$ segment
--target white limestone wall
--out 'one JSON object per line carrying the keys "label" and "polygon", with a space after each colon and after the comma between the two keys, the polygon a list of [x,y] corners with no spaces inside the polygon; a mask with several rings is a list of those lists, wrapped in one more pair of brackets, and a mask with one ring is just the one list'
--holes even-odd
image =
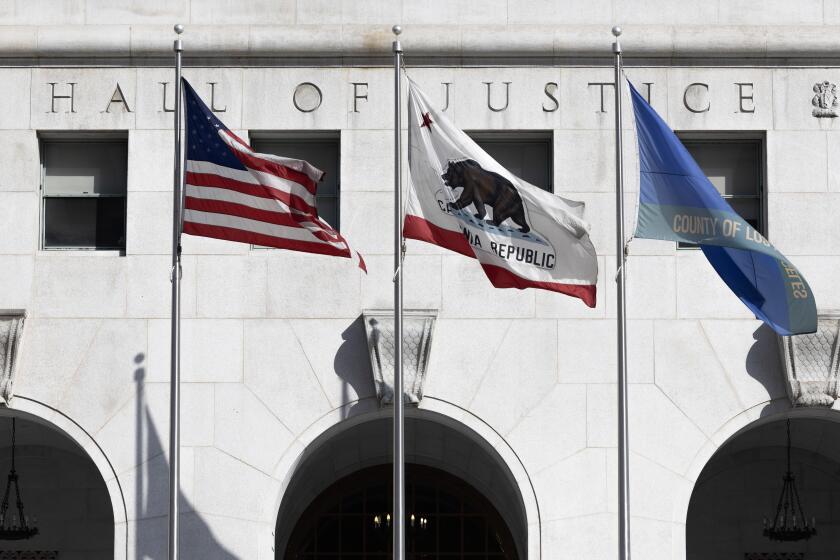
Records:
{"label": "white limestone wall", "polygon": [[223,0],[156,0],[141,4],[128,0],[113,2],[102,0],[70,0],[25,2],[20,0],[5,2],[0,11],[0,23],[21,25],[142,24],[168,23],[175,20],[199,24],[347,24],[392,23],[401,20],[413,24],[602,24],[614,23],[735,25],[752,24],[783,25],[835,25],[840,19],[840,4],[835,0],[803,0],[793,3],[776,0],[764,1],[761,10],[755,10],[755,4],[741,0],[679,0],[673,1],[613,0],[549,2],[535,2],[528,0],[489,0],[479,3],[469,0],[426,3],[413,0],[365,0],[356,2],[345,0],[247,0],[233,5]]}
{"label": "white limestone wall", "polygon": [[[187,76],[205,97],[215,81],[221,118],[234,130],[341,130],[341,229],[368,260],[367,277],[343,260],[269,250],[186,236],[184,243],[182,479],[185,555],[190,558],[273,558],[273,530],[282,487],[305,446],[331,425],[376,407],[359,313],[391,304],[391,69],[378,68],[233,68],[188,69]],[[127,507],[129,558],[164,558],[166,545],[171,179],[171,113],[163,112],[163,81],[172,80],[169,68],[9,68],[0,70],[0,189],[0,308],[26,308],[30,314],[18,371],[17,393],[63,411],[95,439],[116,471]],[[541,545],[530,559],[608,560],[616,555],[615,338],[612,92],[606,89],[603,113],[599,88],[587,84],[611,80],[610,68],[423,68],[409,71],[434,99],[443,100],[443,82],[451,82],[451,115],[463,129],[553,130],[555,192],[586,201],[600,267],[597,308],[548,292],[493,290],[474,261],[410,241],[406,263],[406,307],[439,309],[426,394],[466,410],[498,434],[500,453],[518,456],[537,497]],[[676,251],[671,243],[633,241],[628,267],[633,548],[639,558],[682,560],[685,554],[684,523],[692,484],[717,445],[760,414],[786,407],[774,334],[761,326],[726,289],[698,251]],[[696,68],[630,68],[634,82],[653,82],[653,106],[677,129],[766,131],[769,238],[805,273],[821,308],[840,308],[834,281],[840,267],[838,133],[836,120],[811,117],[812,84],[840,77],[833,68]],[[127,254],[39,251],[38,130],[128,130],[129,143]],[[325,94],[321,108],[300,114],[291,103],[294,86],[305,81],[315,82]],[[710,84],[710,112],[693,114],[682,105],[685,88],[696,81]],[[487,108],[485,82],[512,81],[509,109],[496,114]],[[628,204],[637,186],[631,122],[626,125]],[[66,94],[68,82],[76,82],[75,114],[62,99],[52,114],[49,81]],[[754,113],[741,112],[735,82],[754,83]],[[132,111],[108,101],[118,82]],[[548,82],[557,83],[557,111],[543,91]],[[368,84],[354,111],[354,82]]]}

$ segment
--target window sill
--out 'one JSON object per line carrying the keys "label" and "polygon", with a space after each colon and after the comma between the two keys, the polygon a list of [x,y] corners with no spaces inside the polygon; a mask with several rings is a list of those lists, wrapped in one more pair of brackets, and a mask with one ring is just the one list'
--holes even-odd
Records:
{"label": "window sill", "polygon": [[56,257],[65,256],[88,257],[116,257],[125,256],[125,250],[107,250],[85,249],[41,249],[36,252],[36,257]]}

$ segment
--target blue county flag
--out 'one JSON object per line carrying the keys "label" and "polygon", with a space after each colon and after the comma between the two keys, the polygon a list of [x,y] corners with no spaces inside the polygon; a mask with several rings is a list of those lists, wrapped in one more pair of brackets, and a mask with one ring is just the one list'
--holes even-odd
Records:
{"label": "blue county flag", "polygon": [[232,133],[203,102],[187,81],[183,80],[186,114],[186,156],[183,231],[188,234],[353,259],[364,271],[364,262],[340,234],[318,216],[316,205],[317,185],[324,173],[305,161],[256,152],[245,142]]}
{"label": "blue county flag", "polygon": [[587,306],[594,307],[596,302],[597,263],[595,250],[588,236],[589,226],[583,219],[584,205],[549,193],[518,178],[494,160],[461,130],[435,108],[411,80],[409,86],[409,159],[411,186],[408,193],[404,229],[405,237],[432,243],[478,260],[492,285],[498,288],[541,288],[580,298]]}
{"label": "blue county flag", "polygon": [[728,286],[754,314],[782,336],[816,332],[817,321],[815,300],[809,285],[793,264],[731,208],[708,179],[686,149],[665,122],[630,84],[636,123],[640,164],[640,194],[637,225],[635,237],[678,241],[698,244],[713,267]]}

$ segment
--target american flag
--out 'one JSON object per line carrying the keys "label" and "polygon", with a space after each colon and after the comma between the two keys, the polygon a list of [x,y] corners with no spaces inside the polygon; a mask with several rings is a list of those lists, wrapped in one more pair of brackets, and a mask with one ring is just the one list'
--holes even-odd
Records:
{"label": "american flag", "polygon": [[363,259],[334,228],[318,217],[316,206],[316,188],[324,173],[305,161],[254,152],[250,146],[231,132],[208,108],[187,81],[183,80],[186,109],[186,161],[183,233],[292,250],[356,259],[361,269],[367,271]]}

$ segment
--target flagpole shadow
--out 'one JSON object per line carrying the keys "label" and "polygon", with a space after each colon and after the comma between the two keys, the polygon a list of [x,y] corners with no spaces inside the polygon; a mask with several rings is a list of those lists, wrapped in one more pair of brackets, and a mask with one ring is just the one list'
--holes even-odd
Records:
{"label": "flagpole shadow", "polygon": [[[134,359],[136,366],[134,377],[136,384],[136,401],[135,405],[136,423],[135,458],[136,469],[135,476],[134,547],[136,560],[165,560],[168,555],[168,528],[169,464],[154,421],[145,400],[145,355],[139,352]],[[179,491],[180,531],[179,549],[180,557],[186,560],[234,560],[238,558],[224,547],[216,538],[208,525],[194,509],[183,493]]]}

